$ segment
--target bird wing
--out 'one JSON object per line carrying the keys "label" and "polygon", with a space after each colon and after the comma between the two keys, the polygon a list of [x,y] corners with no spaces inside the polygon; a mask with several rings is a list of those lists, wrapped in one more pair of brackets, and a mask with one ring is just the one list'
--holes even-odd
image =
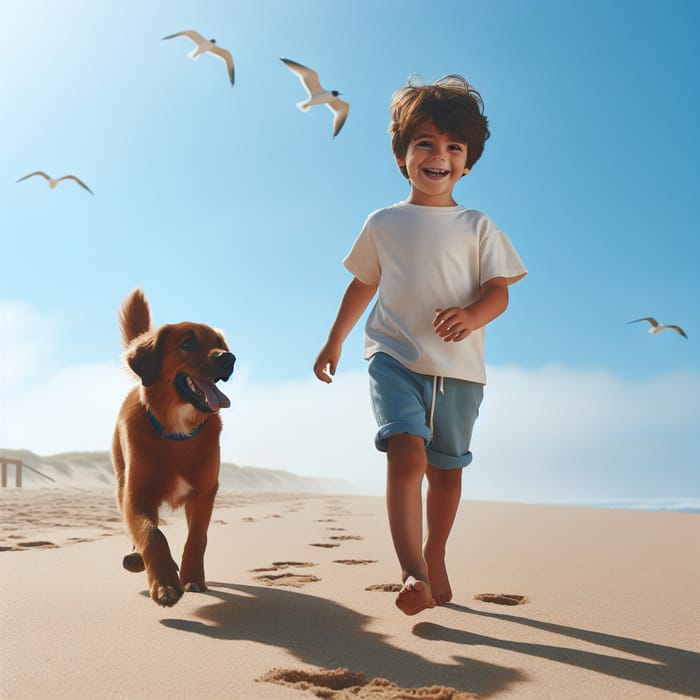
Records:
{"label": "bird wing", "polygon": [[197,32],[193,30],[186,30],[180,32],[163,37],[162,40],[170,39],[181,36],[185,36],[190,39],[194,42],[200,45],[206,41],[204,37]]}
{"label": "bird wing", "polygon": [[645,317],[637,319],[627,322],[628,323],[634,323],[642,321],[646,321],[648,322],[654,327],[658,326],[658,322],[652,317]]}
{"label": "bird wing", "polygon": [[209,51],[214,54],[221,59],[226,63],[231,84],[234,85],[234,67],[233,60],[231,54],[228,50],[222,48],[215,45]]}
{"label": "bird wing", "polygon": [[303,65],[284,57],[280,57],[283,63],[293,72],[298,76],[302,84],[310,96],[321,93],[325,91],[320,83],[317,72]]}
{"label": "bird wing", "polygon": [[64,180],[69,179],[74,181],[82,187],[89,192],[94,195],[91,189],[82,181],[74,175],[67,175],[57,178],[57,182]]}
{"label": "bird wing", "polygon": [[678,333],[685,338],[687,338],[687,335],[682,328],[677,325],[669,325],[665,326],[669,329],[673,329],[674,330]]}
{"label": "bird wing", "polygon": [[34,176],[38,175],[43,177],[48,181],[51,179],[45,172],[41,171],[37,171],[30,173],[17,180],[17,182],[20,182]]}
{"label": "bird wing", "polygon": [[338,98],[337,98],[327,103],[328,108],[334,113],[333,128],[333,137],[337,136],[337,135],[343,126],[348,116],[350,106],[349,103]]}

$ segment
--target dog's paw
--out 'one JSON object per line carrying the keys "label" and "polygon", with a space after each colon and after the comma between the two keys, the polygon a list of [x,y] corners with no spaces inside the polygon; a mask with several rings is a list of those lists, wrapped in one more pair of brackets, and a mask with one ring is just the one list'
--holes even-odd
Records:
{"label": "dog's paw", "polygon": [[206,592],[208,589],[204,582],[189,582],[184,584],[184,588],[186,592],[201,593]]}
{"label": "dog's paw", "polygon": [[123,567],[128,571],[137,573],[145,570],[145,565],[142,556],[137,552],[133,552],[123,557]]}
{"label": "dog's paw", "polygon": [[151,597],[155,602],[164,607],[170,607],[176,604],[182,596],[184,592],[181,588],[170,585],[166,585],[155,583],[151,588]]}

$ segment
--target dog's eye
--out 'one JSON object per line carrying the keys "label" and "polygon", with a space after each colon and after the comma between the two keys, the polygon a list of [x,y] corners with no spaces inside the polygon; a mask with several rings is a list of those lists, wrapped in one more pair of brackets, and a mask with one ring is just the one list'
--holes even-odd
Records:
{"label": "dog's eye", "polygon": [[196,342],[194,338],[188,337],[179,345],[180,349],[188,351],[194,350],[196,347]]}

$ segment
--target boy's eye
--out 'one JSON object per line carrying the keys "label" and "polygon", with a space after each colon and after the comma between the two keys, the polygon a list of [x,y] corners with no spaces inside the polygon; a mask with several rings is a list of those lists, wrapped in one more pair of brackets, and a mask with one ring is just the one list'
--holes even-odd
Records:
{"label": "boy's eye", "polygon": [[463,148],[460,144],[453,144],[449,146],[449,148],[450,150],[460,152],[464,149]]}
{"label": "boy's eye", "polygon": [[421,141],[416,144],[417,149],[418,148],[430,148],[432,144],[430,142],[426,141]]}

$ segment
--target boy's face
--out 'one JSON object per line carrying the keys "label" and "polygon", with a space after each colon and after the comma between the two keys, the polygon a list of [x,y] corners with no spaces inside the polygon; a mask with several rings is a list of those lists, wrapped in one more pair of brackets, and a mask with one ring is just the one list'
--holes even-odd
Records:
{"label": "boy's face", "polygon": [[447,133],[439,132],[430,119],[420,124],[409,144],[405,157],[396,159],[398,165],[406,167],[411,185],[410,203],[427,206],[453,206],[455,202],[452,196],[452,191],[457,181],[466,173],[467,145],[454,139]]}

